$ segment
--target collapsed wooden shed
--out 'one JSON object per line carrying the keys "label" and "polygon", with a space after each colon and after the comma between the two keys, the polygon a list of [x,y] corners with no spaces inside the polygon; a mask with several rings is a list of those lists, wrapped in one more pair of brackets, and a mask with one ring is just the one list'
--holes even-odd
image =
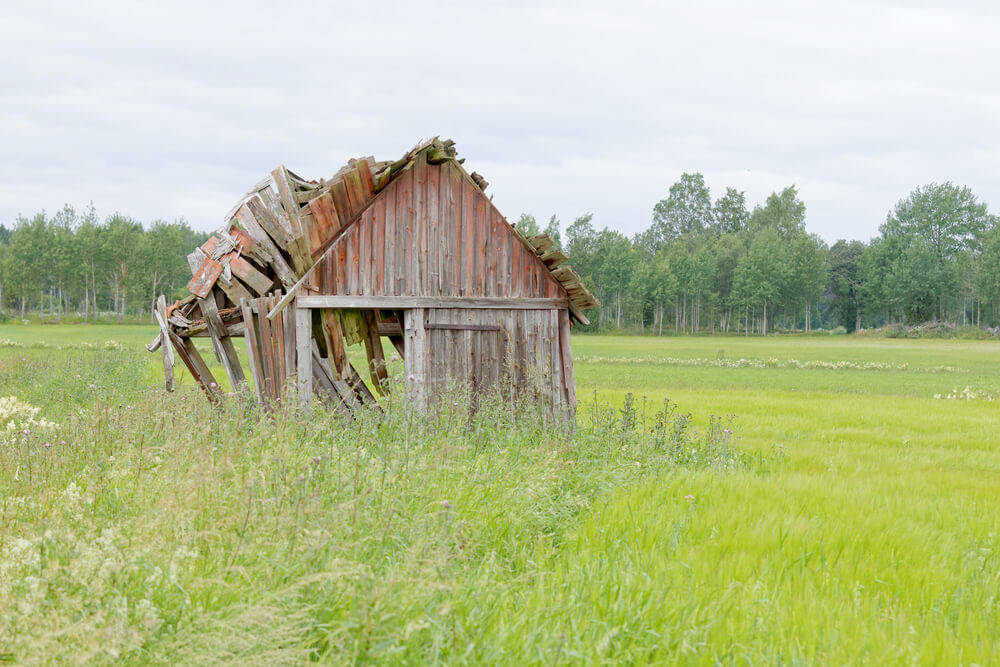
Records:
{"label": "collapsed wooden shed", "polygon": [[[188,296],[168,307],[162,296],[153,308],[161,330],[148,349],[162,348],[167,389],[173,389],[173,354],[177,354],[211,399],[219,387],[191,339],[208,335],[233,387],[247,381],[232,339],[245,338],[246,363],[258,401],[271,406],[293,385],[304,405],[316,399],[349,414],[362,404],[378,405],[375,394],[389,391],[382,340],[387,338],[402,361],[407,403],[423,409],[448,386],[467,387],[475,396],[501,384],[518,399],[528,395],[558,412],[572,412],[576,405],[569,331],[574,321],[587,322],[582,310],[598,304],[548,235],[525,237],[499,213],[485,193],[486,180],[464,169],[452,142],[434,139],[418,145],[398,160],[379,162],[370,157],[351,160],[329,180],[308,181],[280,166],[249,191],[229,213],[225,226],[187,257],[193,273]],[[348,357],[349,346],[363,344],[371,382],[370,389]]]}

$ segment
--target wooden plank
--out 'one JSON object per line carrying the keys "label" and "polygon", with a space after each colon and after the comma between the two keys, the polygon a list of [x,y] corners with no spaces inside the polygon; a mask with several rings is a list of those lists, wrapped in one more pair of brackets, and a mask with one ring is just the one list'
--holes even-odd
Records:
{"label": "wooden plank", "polygon": [[548,341],[547,369],[550,377],[550,384],[552,395],[553,410],[561,409],[565,401],[565,390],[563,386],[561,369],[562,363],[560,351],[559,324],[559,311],[553,309],[547,313],[546,334]]}
{"label": "wooden plank", "polygon": [[554,239],[550,236],[546,234],[542,234],[529,237],[526,238],[527,242],[535,250],[536,254],[541,254],[545,252],[554,245]]}
{"label": "wooden plank", "polygon": [[387,383],[388,375],[380,337],[378,331],[378,325],[373,311],[366,310],[362,312],[365,324],[365,332],[364,343],[368,360],[371,380],[373,384],[380,393],[384,395],[388,393],[388,387]]}
{"label": "wooden plank", "polygon": [[370,288],[372,276],[371,272],[373,248],[372,243],[372,209],[366,209],[357,227],[357,237],[355,243],[357,251],[358,265],[358,280],[356,284],[357,294],[373,295]]}
{"label": "wooden plank", "polygon": [[339,316],[335,310],[322,310],[322,316],[327,348],[334,379],[341,380],[347,378],[347,355]]}
{"label": "wooden plank", "polygon": [[378,335],[390,337],[393,336],[403,336],[403,331],[401,323],[391,322],[379,322],[377,325]]}
{"label": "wooden plank", "polygon": [[382,295],[391,294],[398,294],[395,277],[396,243],[398,232],[396,217],[395,189],[392,193],[387,193],[385,197],[385,213],[382,227],[384,238],[384,248],[383,252],[384,262],[384,277],[382,283]]}
{"label": "wooden plank", "polygon": [[535,310],[564,309],[570,306],[568,300],[563,298],[529,298],[519,299],[503,297],[438,297],[416,296],[390,296],[378,297],[347,295],[312,295],[299,297],[298,302],[302,307],[316,308],[402,310],[412,308],[470,308]]}
{"label": "wooden plank", "polygon": [[166,313],[167,312],[165,295],[159,295],[153,308],[153,313],[158,323],[160,331],[165,388],[168,391],[173,391],[175,386],[174,381],[173,366],[175,362],[173,347],[170,343],[169,329],[166,321],[167,317]]}
{"label": "wooden plank", "polygon": [[[248,199],[244,205],[259,227],[265,231],[273,244],[280,248],[285,249],[290,244],[291,240],[289,233],[259,195]],[[245,224],[238,208],[236,216],[238,221],[246,228],[251,231]]]}
{"label": "wooden plank", "polygon": [[[285,377],[286,381],[296,375],[297,364],[296,339],[297,334],[296,331],[297,321],[291,313],[287,313],[283,321],[284,327],[283,348],[282,352],[284,359]],[[312,329],[312,324],[310,318],[310,336]]]}
{"label": "wooden plank", "polygon": [[287,216],[290,225],[291,237],[297,239],[304,236],[305,232],[300,219],[300,206],[295,199],[288,171],[284,165],[278,165],[271,173],[274,184],[278,192],[279,200]]}
{"label": "wooden plank", "polygon": [[413,173],[413,215],[411,228],[412,232],[410,289],[409,293],[419,295],[427,295],[426,276],[427,228],[426,205],[426,160],[419,159],[414,162]]}
{"label": "wooden plank", "polygon": [[[269,263],[274,270],[279,280],[286,288],[295,284],[297,278],[268,233],[251,210],[247,203],[236,211],[236,219],[243,228],[258,246],[262,247],[269,257]],[[261,216],[267,212],[263,210],[263,205],[258,198],[257,203],[261,209]]]}
{"label": "wooden plank", "polygon": [[[329,402],[324,402],[344,412],[345,416],[352,417],[352,412],[361,406],[357,396],[346,382],[334,378],[331,374],[328,366],[320,355],[315,341],[313,341],[312,358],[313,376],[317,387],[329,394],[330,398]],[[316,392],[320,394],[322,401],[322,392]]]}
{"label": "wooden plank", "polygon": [[330,194],[333,200],[335,210],[342,225],[353,217],[353,213],[351,209],[350,199],[349,199],[346,185],[342,179],[338,179],[329,185]]}
{"label": "wooden plank", "polygon": [[211,291],[213,286],[221,275],[223,270],[222,264],[206,256],[205,257],[203,252],[200,254],[204,257],[195,271],[191,280],[187,285],[188,291],[201,298],[206,298]]}
{"label": "wooden plank", "polygon": [[550,270],[556,267],[568,260],[568,255],[561,250],[551,250],[540,256],[540,258]]}
{"label": "wooden plank", "polygon": [[214,290],[207,298],[199,299],[199,305],[205,317],[207,328],[212,338],[214,346],[232,387],[236,391],[241,384],[245,382],[244,374],[227,329],[223,323],[218,310],[218,302],[222,297],[221,293]]}
{"label": "wooden plank", "polygon": [[259,349],[259,339],[256,324],[254,320],[255,316],[248,302],[244,302],[241,307],[246,328],[245,340],[247,351],[248,364],[253,381],[255,393],[258,403],[262,403],[264,398],[262,387],[264,381]]}
{"label": "wooden plank", "polygon": [[395,191],[395,205],[397,233],[396,237],[395,276],[396,287],[394,291],[395,295],[403,295],[414,294],[412,289],[410,265],[415,259],[412,252],[414,235],[413,220],[413,200],[412,196],[413,180],[413,169],[407,169],[397,177],[393,187],[386,188],[381,192]]}
{"label": "wooden plank", "polygon": [[299,404],[302,409],[307,410],[311,407],[312,402],[313,372],[312,364],[313,360],[312,351],[312,314],[309,309],[301,308],[296,308],[294,321],[295,327],[295,344],[297,371],[297,385]]}
{"label": "wooden plank", "polygon": [[346,188],[347,194],[352,216],[357,214],[365,206],[367,199],[361,179],[356,167],[346,171],[343,175],[343,181]]}
{"label": "wooden plank", "polygon": [[444,240],[441,227],[440,206],[440,194],[441,166],[424,165],[426,172],[425,185],[425,210],[424,214],[427,227],[427,239],[425,249],[426,263],[425,294],[432,295],[440,295],[444,293],[441,275],[441,253]]}
{"label": "wooden plank", "polygon": [[[336,286],[335,288],[337,293],[346,293],[348,290],[347,283],[348,261],[347,248],[348,242],[346,237],[335,246],[336,265]],[[327,260],[331,262],[332,258]]]}
{"label": "wooden plank", "polygon": [[386,203],[384,199],[378,199],[372,208],[371,233],[371,246],[370,293],[374,295],[385,295],[384,285],[385,271],[385,221]]}
{"label": "wooden plank", "polygon": [[404,317],[405,345],[406,354],[404,358],[404,383],[408,404],[418,411],[426,410],[424,387],[425,388],[425,375],[424,360],[426,340],[426,332],[424,327],[425,313],[424,308],[413,308],[405,310]]}
{"label": "wooden plank", "polygon": [[590,324],[589,320],[584,314],[576,305],[569,301],[568,307],[570,314],[578,321],[585,326]]}
{"label": "wooden plank", "polygon": [[367,159],[361,159],[357,161],[357,171],[359,175],[361,183],[365,192],[366,199],[369,199],[375,195],[376,191],[373,177],[371,171],[370,165]]}
{"label": "wooden plank", "polygon": [[506,285],[502,284],[500,267],[502,258],[501,249],[506,239],[502,234],[502,218],[490,209],[486,209],[488,232],[487,252],[488,256],[488,275],[486,281],[486,295],[491,296],[501,296],[507,293]]}
{"label": "wooden plank", "polygon": [[169,336],[176,352],[208,397],[214,402],[219,399],[219,390],[218,385],[194,344],[190,339],[182,339],[171,331]]}
{"label": "wooden plank", "polygon": [[377,400],[372,393],[360,375],[349,361],[347,364],[348,373],[345,380],[348,385],[361,403],[374,408],[378,408]]}
{"label": "wooden plank", "polygon": [[309,202],[309,207],[317,224],[321,241],[320,245],[316,249],[331,236],[338,231],[341,225],[341,220],[335,206],[331,191],[326,191],[320,196],[314,199]]}
{"label": "wooden plank", "polygon": [[559,310],[559,334],[562,370],[562,380],[566,395],[566,406],[570,417],[575,413],[576,405],[576,394],[574,372],[571,344],[571,325],[568,312]]}
{"label": "wooden plank", "polygon": [[463,231],[461,224],[461,186],[460,175],[456,173],[456,167],[449,161],[442,172],[442,220],[447,230],[446,237],[448,241],[445,256],[444,263],[446,270],[444,278],[449,287],[442,295],[461,296],[461,267]]}
{"label": "wooden plank", "polygon": [[233,238],[240,253],[253,261],[260,267],[266,268],[271,263],[271,255],[264,247],[259,244],[255,243],[251,236],[243,229],[235,224],[230,224],[227,231],[228,235]]}
{"label": "wooden plank", "polygon": [[256,323],[258,327],[259,345],[263,379],[262,392],[268,402],[278,398],[274,380],[277,376],[271,347],[272,336],[271,328],[276,325],[265,316],[270,306],[271,298],[267,296],[260,299],[257,303],[259,310],[259,317]]}
{"label": "wooden plank", "polygon": [[425,323],[425,329],[430,330],[450,330],[473,331],[487,331],[494,332],[503,331],[499,325],[477,324],[446,322]]}
{"label": "wooden plank", "polygon": [[464,296],[473,296],[473,282],[475,243],[472,222],[474,218],[474,195],[471,189],[473,185],[463,178],[460,182],[460,191],[461,197],[458,216],[460,220],[458,224],[461,230],[460,236],[461,242],[461,257],[459,261],[461,269],[461,283],[460,294]]}
{"label": "wooden plank", "polygon": [[477,244],[476,253],[477,264],[475,277],[475,294],[483,296],[496,296],[488,293],[486,288],[487,282],[490,277],[489,270],[489,260],[487,248],[489,241],[489,228],[487,210],[488,212],[487,202],[484,196],[479,196],[476,201],[475,225],[476,229],[475,235]]}
{"label": "wooden plank", "polygon": [[273,280],[253,267],[248,261],[235,253],[231,253],[223,257],[223,264],[228,263],[233,274],[239,278],[247,285],[258,295],[264,294],[272,288],[274,284]]}

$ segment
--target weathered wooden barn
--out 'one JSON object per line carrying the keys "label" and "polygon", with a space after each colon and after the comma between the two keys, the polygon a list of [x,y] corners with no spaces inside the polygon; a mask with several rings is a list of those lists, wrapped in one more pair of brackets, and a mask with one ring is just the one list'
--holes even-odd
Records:
{"label": "weathered wooden barn", "polygon": [[[162,348],[168,390],[173,386],[172,365],[175,351],[211,398],[219,387],[191,339],[208,335],[233,387],[246,381],[232,338],[245,338],[247,365],[258,400],[271,405],[292,385],[305,405],[316,399],[351,414],[358,405],[377,404],[376,393],[389,391],[383,337],[389,341],[402,361],[407,403],[424,408],[447,386],[460,386],[477,395],[500,384],[515,398],[538,400],[556,412],[573,413],[575,398],[570,332],[574,321],[586,322],[583,311],[598,304],[548,236],[525,237],[500,214],[484,191],[487,183],[479,174],[466,172],[450,141],[430,140],[419,145],[395,162],[378,162],[369,157],[351,161],[329,180],[306,181],[281,166],[247,193],[227,217],[226,225],[188,257],[193,273],[188,297],[168,307],[162,296],[153,309],[162,329],[148,349]],[[348,348],[363,344],[372,386],[367,385],[349,359]]]}

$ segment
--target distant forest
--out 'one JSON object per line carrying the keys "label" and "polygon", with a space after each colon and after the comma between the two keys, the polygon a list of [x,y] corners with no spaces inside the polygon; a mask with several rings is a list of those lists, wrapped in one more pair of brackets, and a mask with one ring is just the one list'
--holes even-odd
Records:
{"label": "distant forest", "polygon": [[890,211],[872,242],[839,240],[831,246],[806,230],[806,208],[793,185],[773,194],[750,211],[744,193],[730,187],[714,201],[701,173],[685,174],[669,188],[669,195],[654,206],[650,228],[630,238],[610,228],[597,229],[590,214],[577,218],[563,230],[554,215],[543,230],[532,215],[522,214],[517,226],[526,234],[547,233],[556,238],[574,268],[603,303],[590,315],[595,327],[664,332],[729,332],[766,333],[772,329],[799,330],[844,327],[847,331],[890,324],[914,324],[937,320],[961,325],[994,326],[1000,321],[1000,227],[997,220],[969,189],[949,182],[918,187]]}
{"label": "distant forest", "polygon": [[[668,196],[654,205],[650,227],[631,238],[614,229],[596,227],[591,214],[583,215],[564,228],[553,215],[543,228],[534,216],[523,213],[515,225],[525,235],[548,233],[569,256],[571,265],[603,303],[588,313],[594,329],[622,329],[647,332],[720,332],[763,333],[774,330],[855,329],[889,324],[943,321],[958,325],[995,326],[1000,322],[1000,224],[969,188],[948,183],[920,186],[894,206],[872,242],[839,240],[831,246],[806,230],[806,206],[791,185],[750,210],[744,193],[730,187],[715,200],[700,173],[685,174],[669,188]],[[150,302],[160,293],[180,298],[191,275],[185,256],[208,237],[181,221],[148,224],[117,214],[100,220],[92,208],[79,212],[68,206],[53,215],[42,213],[0,227],[0,314],[25,316],[30,310],[47,318],[148,315]]]}

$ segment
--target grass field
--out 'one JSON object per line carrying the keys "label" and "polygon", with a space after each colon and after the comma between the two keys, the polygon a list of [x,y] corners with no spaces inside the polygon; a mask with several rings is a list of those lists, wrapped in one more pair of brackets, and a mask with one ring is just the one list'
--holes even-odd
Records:
{"label": "grass field", "polygon": [[346,426],[326,416],[262,418],[233,397],[220,410],[210,411],[187,377],[173,395],[160,391],[159,358],[141,350],[154,331],[140,326],[0,326],[0,396],[13,396],[39,408],[30,434],[0,429],[3,526],[0,535],[0,655],[16,661],[248,662],[355,661],[531,663],[578,662],[996,664],[1000,653],[1000,343],[980,341],[886,340],[845,337],[574,337],[581,429],[571,436],[526,415],[517,421],[489,410],[473,426],[453,413],[424,424],[391,405],[388,418]]}

